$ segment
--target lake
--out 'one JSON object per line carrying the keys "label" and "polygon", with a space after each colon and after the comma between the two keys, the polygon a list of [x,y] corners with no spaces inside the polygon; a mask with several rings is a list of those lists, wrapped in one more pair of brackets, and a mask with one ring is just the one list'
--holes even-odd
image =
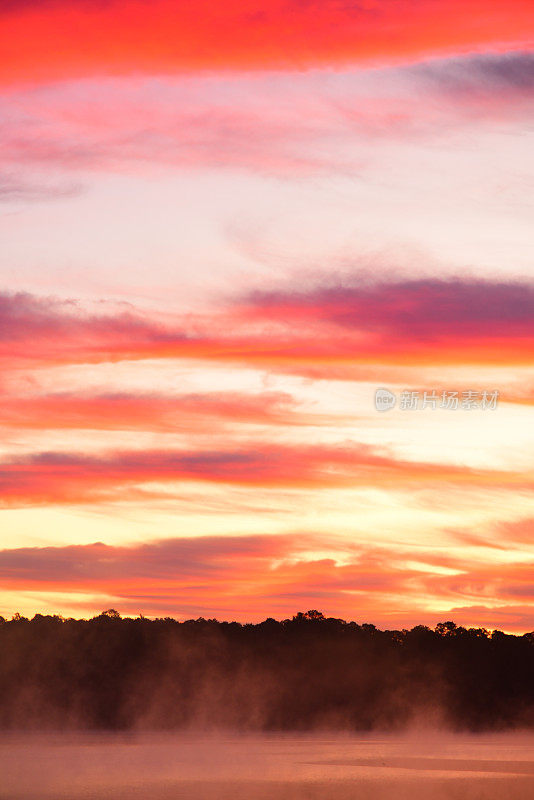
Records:
{"label": "lake", "polygon": [[371,734],[362,736],[314,735],[277,735],[255,736],[222,735],[98,734],[3,735],[0,739],[0,800],[73,800],[77,798],[96,800],[264,800],[532,800],[534,796],[534,736],[527,734],[457,736],[427,731],[400,736]]}

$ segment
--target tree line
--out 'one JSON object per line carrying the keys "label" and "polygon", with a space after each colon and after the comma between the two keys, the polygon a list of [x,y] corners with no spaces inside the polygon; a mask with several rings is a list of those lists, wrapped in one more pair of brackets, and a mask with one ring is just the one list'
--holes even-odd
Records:
{"label": "tree line", "polygon": [[254,625],[203,619],[179,622],[174,619],[121,618],[112,608],[89,620],[37,615],[30,620],[17,614],[10,621],[0,617],[0,729],[105,729],[285,731],[340,730],[346,731],[395,730],[422,723],[466,731],[502,730],[513,727],[534,727],[534,632],[520,636],[458,626],[451,622],[439,623],[434,630],[421,625],[408,630],[379,630],[374,626],[324,617],[319,611],[309,611],[278,622],[271,618]]}

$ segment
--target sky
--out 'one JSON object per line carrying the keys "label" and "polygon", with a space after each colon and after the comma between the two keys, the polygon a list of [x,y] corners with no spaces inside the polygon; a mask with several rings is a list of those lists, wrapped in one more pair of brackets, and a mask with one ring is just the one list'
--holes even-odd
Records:
{"label": "sky", "polygon": [[[518,632],[534,630],[534,331],[533,216],[534,6],[525,0],[242,0],[235,2],[156,0],[7,0],[0,8],[0,393],[0,615],[50,613],[82,618],[112,607],[124,615],[257,621],[317,608],[325,614],[396,629],[452,619],[459,624]],[[376,391],[395,402],[381,411]]]}

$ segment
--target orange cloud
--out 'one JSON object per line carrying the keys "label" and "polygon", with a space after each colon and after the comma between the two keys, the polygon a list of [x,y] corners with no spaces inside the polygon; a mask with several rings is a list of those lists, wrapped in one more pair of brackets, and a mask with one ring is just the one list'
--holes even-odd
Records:
{"label": "orange cloud", "polygon": [[[80,604],[86,592],[111,594],[125,607],[132,603],[145,613],[171,612],[186,615],[213,615],[214,609],[240,619],[284,608],[288,610],[312,597],[321,602],[348,610],[354,602],[353,591],[363,598],[402,590],[421,574],[404,568],[393,558],[385,559],[384,554],[354,550],[350,565],[339,566],[333,558],[316,559],[306,554],[315,546],[325,546],[318,537],[287,534],[274,536],[209,537],[175,539],[125,547],[112,547],[100,543],[84,546],[25,548],[0,551],[0,574],[3,585],[11,590],[73,592],[80,594]],[[329,547],[335,552],[336,546],[330,542]]]}
{"label": "orange cloud", "polygon": [[508,388],[502,397],[502,401],[514,404],[530,406],[534,405],[534,386],[530,384],[523,386],[514,385]]}
{"label": "orange cloud", "polygon": [[[80,606],[101,611],[83,597],[89,593],[110,597],[121,611],[155,615],[210,616],[248,620],[274,613],[291,614],[299,607],[320,605],[326,613],[396,626],[451,617],[468,624],[494,624],[505,619],[507,629],[518,629],[518,623],[531,628],[534,623],[532,608],[514,601],[532,581],[534,564],[510,564],[484,568],[453,557],[436,559],[439,566],[448,565],[459,573],[451,577],[436,574],[433,557],[425,552],[406,552],[354,545],[330,538],[326,541],[314,533],[261,536],[179,538],[126,546],[112,546],[101,544],[38,548],[21,548],[0,551],[0,578],[5,589],[32,592],[78,593]],[[328,548],[331,557],[316,558],[312,550]],[[441,606],[441,611],[428,611],[429,598],[434,608]]]}
{"label": "orange cloud", "polygon": [[4,397],[0,406],[0,425],[21,429],[84,429],[107,430],[139,430],[169,432],[187,430],[198,432],[224,428],[227,423],[277,424],[281,425],[304,424],[310,419],[296,411],[295,402],[290,395],[280,392],[266,392],[255,395],[227,392],[178,395],[116,393],[94,394],[67,392],[27,397],[9,396]]}
{"label": "orange cloud", "polygon": [[[425,579],[425,587],[429,594],[436,597],[447,597],[453,603],[460,600],[470,605],[485,604],[489,608],[494,605],[519,604],[525,606],[534,599],[533,581],[534,577],[534,560],[509,563],[494,562],[490,563],[473,563],[466,565],[455,575],[434,575]],[[530,613],[534,620],[534,610],[530,609]]]}
{"label": "orange cloud", "polygon": [[85,75],[151,72],[165,73],[178,70],[302,69],[311,66],[342,65],[361,62],[412,60],[431,54],[495,48],[528,41],[534,13],[528,0],[467,0],[431,0],[399,2],[392,0],[369,0],[363,3],[346,4],[331,0],[315,0],[303,3],[298,0],[235,0],[222,4],[213,0],[200,0],[192,5],[174,0],[113,0],[103,3],[92,0],[74,3],[58,0],[43,3],[12,0],[2,8],[1,80],[53,80]]}

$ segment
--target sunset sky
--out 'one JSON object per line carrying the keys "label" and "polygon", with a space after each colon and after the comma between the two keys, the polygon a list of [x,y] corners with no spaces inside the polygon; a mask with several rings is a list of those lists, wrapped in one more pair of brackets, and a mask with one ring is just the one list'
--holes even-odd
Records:
{"label": "sunset sky", "polygon": [[[529,0],[196,0],[7,0],[0,8],[0,200],[2,253],[0,271],[0,614],[88,616],[113,606],[120,614],[256,621],[316,608],[327,614],[394,629],[452,619],[458,623],[521,632],[534,630],[534,200],[534,4]],[[377,412],[374,393],[383,387],[396,394],[395,409]],[[406,408],[405,392],[416,392],[417,408]],[[440,407],[456,391],[459,407]],[[422,409],[424,391],[438,398]]]}

